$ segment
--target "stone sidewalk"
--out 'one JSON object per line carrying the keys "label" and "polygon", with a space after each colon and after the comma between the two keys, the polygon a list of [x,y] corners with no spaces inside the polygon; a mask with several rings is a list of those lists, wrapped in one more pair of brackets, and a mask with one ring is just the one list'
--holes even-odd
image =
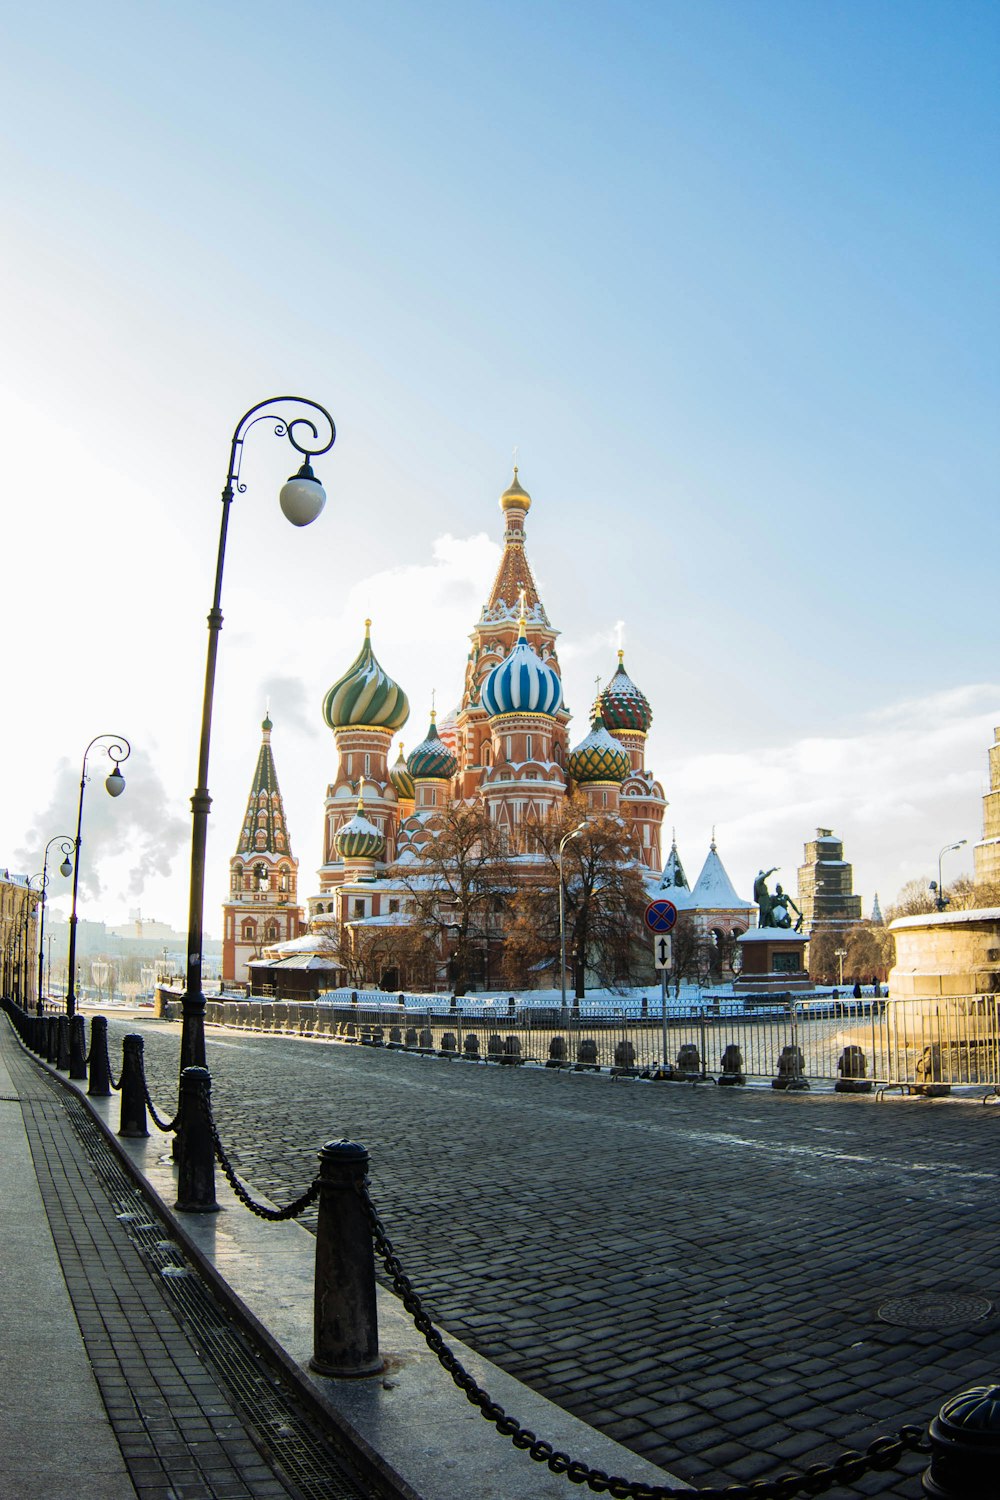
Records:
{"label": "stone sidewalk", "polygon": [[[52,1080],[22,1051],[5,1018],[0,1016],[0,1179],[4,1208],[0,1233],[3,1375],[0,1385],[0,1500],[258,1500],[303,1500],[304,1493],[271,1449],[259,1401],[240,1401],[240,1360],[260,1363],[223,1306],[193,1277],[167,1227],[152,1221],[148,1205],[110,1154],[104,1163],[88,1107]],[[317,1442],[314,1456],[325,1470],[323,1495],[349,1500],[373,1500],[377,1493]]]}
{"label": "stone sidewalk", "polygon": [[[347,1134],[371,1151],[372,1193],[408,1273],[442,1326],[541,1393],[659,1465],[700,1486],[741,1483],[828,1461],[908,1422],[924,1426],[947,1396],[1000,1372],[1000,1177],[997,1109],[966,1101],[857,1097],[618,1082],[602,1077],[446,1062],[380,1050],[212,1029],[208,1046],[217,1121],[228,1150],[257,1189],[282,1202],[298,1193],[322,1140]],[[835,1494],[917,1497],[924,1458],[909,1454],[898,1471],[871,1474]],[[178,1030],[156,1023],[144,1028],[153,1093],[172,1089]]]}

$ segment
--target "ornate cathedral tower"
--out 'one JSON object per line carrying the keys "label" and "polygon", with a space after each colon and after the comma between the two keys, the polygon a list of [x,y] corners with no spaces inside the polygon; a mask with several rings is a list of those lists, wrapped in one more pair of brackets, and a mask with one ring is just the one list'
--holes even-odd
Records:
{"label": "ornate cathedral tower", "polygon": [[586,796],[588,811],[611,814],[619,811],[621,785],[629,774],[631,764],[628,752],[603,724],[599,703],[595,703],[590,731],[583,741],[570,753],[569,768],[571,776]]}
{"label": "ornate cathedral tower", "polygon": [[505,832],[511,853],[535,853],[530,825],[547,817],[561,802],[567,789],[562,757],[555,754],[557,744],[565,744],[565,723],[558,720],[562,704],[561,681],[552,658],[544,659],[531,645],[527,631],[525,590],[521,592],[517,640],[510,654],[494,665],[481,684],[480,708],[487,716],[491,740],[479,752],[486,760],[479,791],[492,818]]}
{"label": "ornate cathedral tower", "polygon": [[[488,600],[471,635],[472,648],[467,661],[464,691],[455,727],[455,752],[458,758],[457,795],[465,799],[475,796],[493,760],[494,742],[488,715],[481,701],[482,686],[492,670],[507,658],[516,646],[522,621],[521,594],[524,598],[523,621],[526,640],[539,659],[559,677],[559,666],[554,646],[558,632],[551,627],[538,593],[524,549],[524,524],[532,499],[519,483],[516,465],[512,482],[498,502],[505,518],[504,551]],[[561,701],[549,729],[552,759],[560,769],[566,766],[568,747],[566,727],[570,716]]]}
{"label": "ornate cathedral tower", "polygon": [[319,873],[321,895],[326,895],[345,878],[344,856],[336,841],[339,830],[354,817],[360,781],[364,779],[364,817],[385,841],[371,868],[393,862],[399,823],[399,793],[386,761],[392,737],[406,723],[410,710],[405,692],[384,671],[373,654],[370,638],[371,621],[366,619],[364,644],[350,668],[329,690],[323,704],[323,717],[334,732],[339,758],[336,780],[326,789],[323,858]]}
{"label": "ornate cathedral tower", "polygon": [[661,864],[661,829],[667,803],[662,786],[644,766],[646,736],[653,717],[649,702],[626,672],[623,663],[623,651],[619,650],[617,670],[598,699],[604,725],[629,754],[630,769],[622,784],[620,806],[622,813],[632,821],[644,865],[659,872]]}
{"label": "ornate cathedral tower", "polygon": [[301,912],[297,904],[298,861],[292,856],[270,740],[272,721],[266,716],[262,724],[262,740],[237,851],[230,862],[230,897],[224,907],[223,980],[244,981],[248,980],[247,960],[261,956],[261,948],[299,936]]}

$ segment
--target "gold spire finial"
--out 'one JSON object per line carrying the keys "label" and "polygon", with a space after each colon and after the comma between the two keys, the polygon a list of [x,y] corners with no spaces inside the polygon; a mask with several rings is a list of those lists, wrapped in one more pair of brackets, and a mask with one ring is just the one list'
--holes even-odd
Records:
{"label": "gold spire finial", "polygon": [[522,585],[518,594],[519,603],[519,625],[522,630],[526,627],[527,617],[526,590]]}
{"label": "gold spire finial", "polygon": [[357,807],[357,811],[360,815],[363,811],[364,785],[365,779],[363,775],[359,779],[359,794]]}
{"label": "gold spire finial", "polygon": [[619,666],[623,666],[623,654],[624,656],[623,648],[619,647],[617,653]]}
{"label": "gold spire finial", "polygon": [[370,630],[372,622],[371,618],[365,618],[365,623],[366,639],[370,638]]}

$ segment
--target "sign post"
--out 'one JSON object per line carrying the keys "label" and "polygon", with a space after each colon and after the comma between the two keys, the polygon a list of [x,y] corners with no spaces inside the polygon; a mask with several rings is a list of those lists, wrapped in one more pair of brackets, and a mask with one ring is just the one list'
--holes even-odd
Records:
{"label": "sign post", "polygon": [[677,920],[677,908],[673,902],[665,898],[657,898],[649,903],[644,914],[645,925],[654,935],[654,967],[660,971],[661,985],[661,1018],[663,1055],[662,1060],[662,1069],[665,1074],[668,1064],[667,1005],[667,991],[668,973],[672,957],[672,944],[669,935]]}

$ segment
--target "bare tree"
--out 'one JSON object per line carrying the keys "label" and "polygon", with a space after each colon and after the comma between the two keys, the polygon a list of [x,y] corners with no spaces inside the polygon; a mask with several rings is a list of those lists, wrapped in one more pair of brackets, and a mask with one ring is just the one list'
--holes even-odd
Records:
{"label": "bare tree", "polygon": [[900,917],[930,913],[936,909],[935,897],[930,888],[930,878],[914,878],[904,885],[898,894],[894,903],[887,908],[885,915],[886,924]]}
{"label": "bare tree", "polygon": [[559,952],[559,847],[564,839],[564,931],[575,996],[582,999],[588,969],[606,986],[631,982],[649,959],[641,939],[641,918],[649,898],[632,832],[621,817],[590,814],[586,800],[578,793],[571,795],[554,814],[536,825],[534,839],[536,863],[528,867],[512,903],[513,921],[504,949],[505,974],[515,982],[540,965],[549,965]]}
{"label": "bare tree", "polygon": [[410,895],[414,924],[437,951],[449,955],[453,991],[463,997],[483,961],[490,938],[502,929],[504,913],[516,883],[512,860],[505,849],[499,828],[483,806],[454,801],[439,809],[427,825],[431,837],[422,850],[419,865],[401,872],[402,881]]}

